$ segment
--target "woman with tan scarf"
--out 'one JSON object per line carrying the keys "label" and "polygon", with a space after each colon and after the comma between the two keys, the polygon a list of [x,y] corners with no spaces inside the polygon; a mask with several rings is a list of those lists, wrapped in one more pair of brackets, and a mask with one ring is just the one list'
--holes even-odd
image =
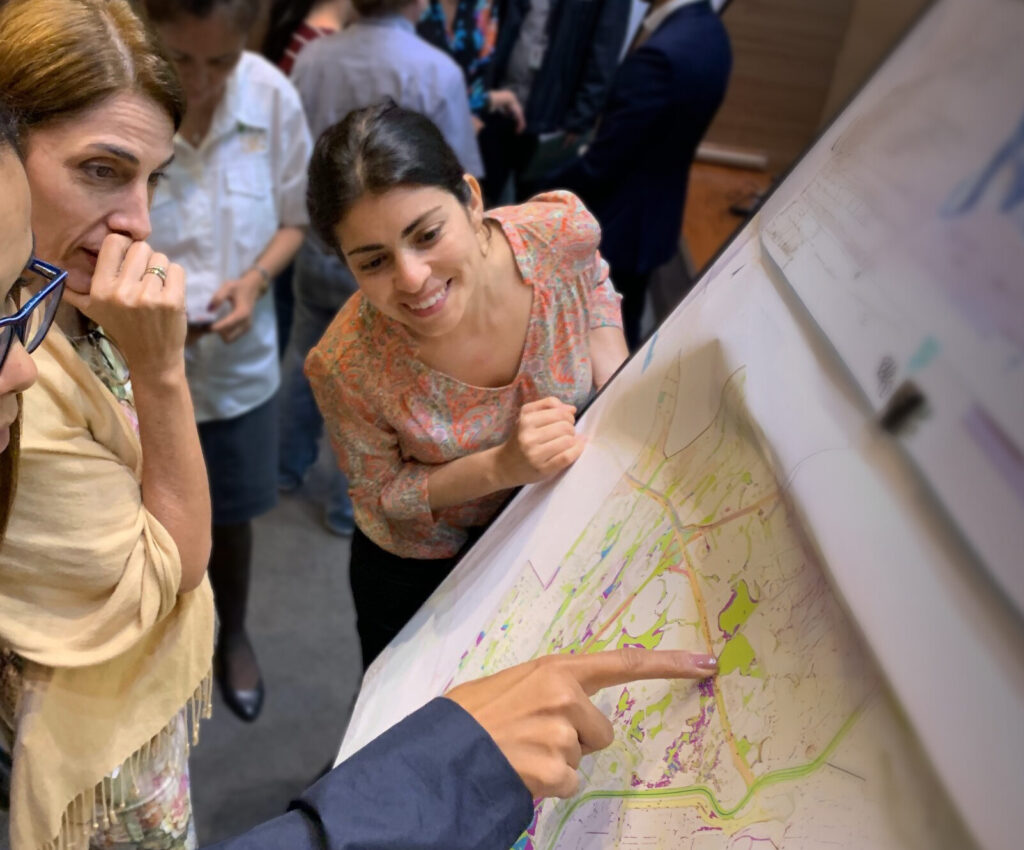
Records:
{"label": "woman with tan scarf", "polygon": [[182,270],[144,243],[150,232],[148,206],[184,108],[175,72],[125,0],[11,0],[0,7],[0,96],[19,116],[37,252],[69,271],[57,325],[34,354],[40,380],[25,395],[18,491],[0,557],[0,730],[13,750],[11,836],[13,848],[195,847],[188,790],[187,745],[208,705],[214,618],[206,572],[211,508],[184,370],[184,283]]}

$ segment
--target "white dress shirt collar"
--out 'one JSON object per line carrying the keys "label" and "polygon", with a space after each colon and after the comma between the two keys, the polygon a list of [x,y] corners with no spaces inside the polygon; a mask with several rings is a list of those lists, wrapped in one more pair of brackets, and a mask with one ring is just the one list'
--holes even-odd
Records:
{"label": "white dress shirt collar", "polygon": [[644,19],[641,25],[647,36],[651,35],[669,16],[682,7],[699,2],[706,2],[706,0],[669,0],[665,4],[650,12]]}

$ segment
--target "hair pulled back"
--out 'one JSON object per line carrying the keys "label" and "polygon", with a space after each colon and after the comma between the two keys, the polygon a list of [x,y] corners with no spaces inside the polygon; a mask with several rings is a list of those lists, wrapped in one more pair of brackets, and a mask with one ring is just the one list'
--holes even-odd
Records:
{"label": "hair pulled back", "polygon": [[4,102],[0,101],[0,154],[12,151],[20,156],[20,146],[18,130],[18,123],[13,113]]}
{"label": "hair pulled back", "polygon": [[382,194],[397,187],[435,187],[451,193],[464,205],[469,205],[471,194],[461,164],[435,124],[422,114],[400,107],[390,100],[383,103],[350,112],[344,119],[326,130],[317,141],[310,163],[307,198],[312,226],[319,237],[341,254],[334,228],[364,194]]}

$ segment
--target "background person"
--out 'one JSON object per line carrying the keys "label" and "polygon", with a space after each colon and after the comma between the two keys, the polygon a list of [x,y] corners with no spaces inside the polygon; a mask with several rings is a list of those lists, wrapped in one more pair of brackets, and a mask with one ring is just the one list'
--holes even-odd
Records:
{"label": "background person", "polygon": [[290,262],[303,239],[306,222],[305,174],[311,143],[298,95],[283,75],[261,56],[243,51],[257,8],[247,0],[147,0],[146,9],[183,80],[189,106],[174,142],[174,160],[165,168],[166,179],[156,190],[153,205],[153,244],[178,260],[189,274],[188,311],[193,330],[185,358],[209,479],[213,508],[213,545],[209,568],[220,624],[217,654],[218,676],[226,704],[244,721],[256,720],[263,703],[264,687],[256,657],[245,628],[252,547],[252,520],[276,505],[279,367],[274,304],[268,293],[271,280]]}
{"label": "background person", "polygon": [[545,182],[578,193],[602,225],[601,251],[610,264],[612,277],[623,296],[624,327],[629,345],[635,349],[641,341],[640,326],[650,274],[678,252],[689,173],[699,145],[724,98],[731,68],[731,51],[726,29],[707,0],[653,0],[650,10],[614,78],[606,107],[602,112],[596,136],[582,157]]}
{"label": "background person", "polygon": [[126,1],[118,0],[10,0],[0,8],[0,94],[21,120],[37,253],[69,271],[57,323],[34,355],[40,380],[25,394],[18,493],[0,556],[0,666],[10,724],[1,724],[14,743],[11,825],[12,846],[24,849],[59,845],[194,847],[186,742],[208,704],[214,609],[205,571],[209,553],[209,495],[184,368],[184,273],[148,245],[150,192],[172,153],[172,136],[182,114],[183,96],[172,67]]}
{"label": "background person", "polygon": [[466,80],[470,108],[474,116],[474,125],[478,131],[483,128],[485,114],[492,112],[500,112],[512,118],[519,133],[526,127],[521,103],[515,93],[508,89],[489,89],[489,71],[498,36],[499,24],[496,0],[429,0],[429,5],[417,24],[417,32],[422,38],[450,55],[461,68]]}
{"label": "background person", "polygon": [[[300,94],[315,137],[353,111],[389,99],[407,108],[420,112],[435,121],[467,172],[480,175],[482,167],[461,71],[450,57],[416,37],[413,26],[423,10],[419,1],[396,0],[355,0],[361,18],[342,32],[319,40],[305,49],[291,76]],[[283,364],[279,487],[286,492],[299,488],[318,455],[323,422],[302,367],[307,354],[319,340],[338,311],[357,288],[351,272],[334,251],[312,234],[305,242],[296,259],[294,285],[296,303],[292,339]],[[350,535],[354,529],[353,509],[348,493],[348,482],[336,464],[325,512],[325,526],[336,534]]]}
{"label": "background person", "polygon": [[596,248],[600,235],[596,222],[573,195],[558,193],[484,215],[478,182],[466,174],[436,127],[419,113],[387,103],[354,112],[320,137],[310,167],[310,210],[315,229],[325,242],[330,240],[352,270],[359,286],[307,360],[307,373],[351,489],[357,527],[352,546],[350,573],[364,664],[368,666],[443,579],[472,535],[491,520],[513,487],[552,476],[572,463],[584,448],[574,429],[574,413],[626,358],[618,301]]}
{"label": "background person", "polygon": [[262,50],[262,54],[281,69],[286,75],[290,74],[298,55],[305,46],[317,38],[337,32],[354,18],[354,11],[349,0],[275,0],[270,9],[270,24]]}
{"label": "background person", "polygon": [[[298,55],[305,46],[314,40],[342,29],[356,15],[349,0],[275,0],[270,9],[269,25],[261,50],[262,54],[281,69],[286,75],[290,75]],[[293,289],[294,264],[290,264],[274,281],[273,292],[278,326],[279,352],[282,359],[287,350],[293,323],[295,301]],[[351,509],[343,486],[343,515],[351,532]],[[331,527],[330,515],[327,526]]]}
{"label": "background person", "polygon": [[632,0],[498,0],[497,14],[501,24],[492,61],[491,88],[512,90],[523,107],[527,129],[519,133],[515,119],[500,112],[488,115],[479,138],[485,166],[484,195],[489,204],[501,203],[508,179],[513,178],[513,197],[520,201],[533,191],[524,178],[542,135],[561,134],[563,147],[568,154],[593,128],[606,99],[624,41]]}

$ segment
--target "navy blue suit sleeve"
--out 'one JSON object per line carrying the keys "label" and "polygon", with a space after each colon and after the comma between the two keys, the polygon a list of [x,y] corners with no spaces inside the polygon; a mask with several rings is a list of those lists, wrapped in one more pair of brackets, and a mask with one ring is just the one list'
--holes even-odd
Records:
{"label": "navy blue suit sleeve", "polygon": [[567,132],[582,134],[588,132],[593,126],[605,103],[618,62],[628,23],[632,0],[603,0],[603,5],[595,27],[579,87],[567,112],[563,129]]}
{"label": "navy blue suit sleeve", "polygon": [[532,819],[533,807],[529,792],[489,735],[469,714],[449,699],[437,698],[373,741],[311,787],[286,815],[266,823],[240,837],[217,844],[215,850],[455,850],[502,850],[510,848]]}
{"label": "navy blue suit sleeve", "polygon": [[595,137],[585,154],[552,180],[552,185],[569,189],[589,201],[611,185],[624,170],[623,166],[642,154],[642,150],[655,123],[663,118],[665,107],[673,102],[673,72],[667,57],[659,51],[641,46],[624,60],[615,78],[612,90]]}

